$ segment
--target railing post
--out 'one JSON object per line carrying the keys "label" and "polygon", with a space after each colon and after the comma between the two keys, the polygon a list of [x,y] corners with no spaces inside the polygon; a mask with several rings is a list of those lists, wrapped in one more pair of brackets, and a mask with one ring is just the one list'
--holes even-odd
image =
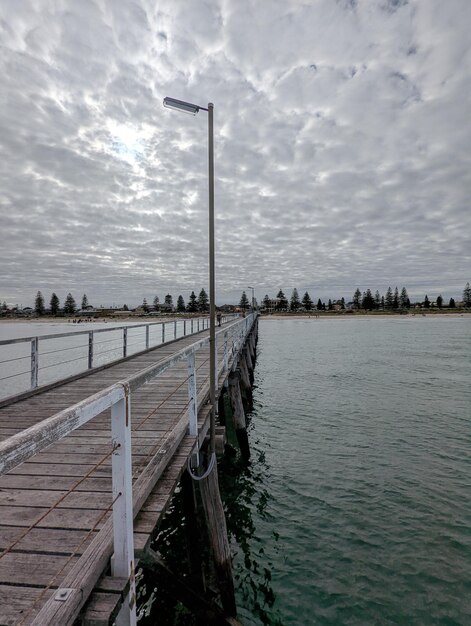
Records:
{"label": "railing post", "polygon": [[127,355],[127,328],[124,328],[123,331],[123,357],[126,357]]}
{"label": "railing post", "polygon": [[214,377],[215,383],[215,387],[217,390],[219,386],[218,383],[218,335],[215,335],[215,343],[214,347],[215,355],[215,361],[214,365],[215,371],[215,379]]}
{"label": "railing post", "polygon": [[177,337],[177,320],[175,320],[174,323],[174,339],[178,338]]}
{"label": "railing post", "polygon": [[133,530],[132,460],[131,451],[131,399],[129,395],[113,405],[111,409],[113,453],[112,458],[113,531],[114,539],[114,553],[111,564],[113,576],[130,580],[130,590],[117,619],[116,624],[135,626],[137,621],[136,616],[136,601],[134,555]]}
{"label": "railing post", "polygon": [[[196,377],[195,358],[195,353],[193,352],[188,355],[187,361],[188,381],[188,395],[189,403],[188,407],[189,425],[189,432],[190,436],[197,437],[198,431],[198,423],[197,418],[198,414],[197,393]],[[197,449],[193,459],[195,468],[199,466],[199,450]]]}
{"label": "railing post", "polygon": [[183,323],[183,333],[185,337],[186,335],[186,320],[184,320]]}
{"label": "railing post", "polygon": [[197,322],[197,332],[199,332],[200,328],[200,320],[198,317]]}
{"label": "railing post", "polygon": [[31,340],[31,388],[36,388],[38,385],[38,368],[39,364],[38,343],[39,339],[36,337]]}
{"label": "railing post", "polygon": [[150,336],[150,329],[149,325],[146,325],[146,349],[148,350],[150,346],[149,338]]}
{"label": "railing post", "polygon": [[93,350],[94,346],[93,342],[94,340],[94,336],[93,331],[89,331],[88,346],[88,369],[92,369],[93,367]]}
{"label": "railing post", "polygon": [[224,350],[223,365],[223,369],[224,373],[227,372],[228,368],[228,333],[229,332],[225,331],[224,336]]}
{"label": "railing post", "polygon": [[194,321],[192,317],[191,321],[190,330],[191,330],[191,334],[193,334],[194,330],[193,325],[194,325],[193,323]]}
{"label": "railing post", "polygon": [[161,342],[162,344],[165,343],[165,322],[162,322],[162,342]]}

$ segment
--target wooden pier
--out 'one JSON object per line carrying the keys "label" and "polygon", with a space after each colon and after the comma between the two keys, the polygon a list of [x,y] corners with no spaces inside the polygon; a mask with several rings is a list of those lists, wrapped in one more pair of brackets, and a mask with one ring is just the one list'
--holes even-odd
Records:
{"label": "wooden pier", "polygon": [[[0,407],[0,625],[16,626],[29,625],[44,626],[80,623],[90,626],[136,624],[135,570],[140,558],[157,558],[149,547],[182,475],[203,459],[209,425],[209,344],[207,329],[199,333],[178,339],[65,382],[55,384]],[[257,331],[256,313],[223,324],[216,334],[218,396],[229,387],[242,454],[249,455],[239,382],[241,376],[245,387],[250,384]],[[217,484],[217,466],[199,481],[220,585],[221,606],[213,606],[216,623],[234,623],[235,611],[227,538]]]}

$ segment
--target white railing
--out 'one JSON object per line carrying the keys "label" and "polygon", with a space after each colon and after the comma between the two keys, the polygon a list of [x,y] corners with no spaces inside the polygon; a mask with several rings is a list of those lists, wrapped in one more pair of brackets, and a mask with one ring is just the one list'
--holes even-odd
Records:
{"label": "white railing", "polygon": [[[112,565],[112,575],[130,580],[129,600],[122,609],[126,613],[123,623],[136,625],[136,613],[134,565],[133,519],[143,505],[163,470],[157,474],[156,458],[161,459],[167,465],[173,453],[187,432],[195,438],[196,455],[198,451],[198,401],[195,360],[196,352],[209,343],[209,337],[205,337],[159,362],[126,379],[115,384],[7,439],[0,443],[0,475],[10,471],[53,443],[58,441],[106,410],[111,408],[112,454],[112,537],[109,549],[113,552]],[[172,448],[166,440],[163,449],[159,450],[135,482],[133,499],[131,435],[131,397],[133,392],[152,380],[183,359],[187,359],[188,403],[187,415],[175,425],[176,437]],[[229,367],[236,363],[235,355],[242,346],[256,319],[256,313],[234,322],[216,333],[216,347],[222,339],[224,348],[216,353],[216,382],[221,374],[227,374]],[[74,575],[73,569],[53,597],[63,602],[65,612],[69,591],[74,587],[70,577]],[[86,559],[96,551],[96,544],[100,545],[102,550],[108,549],[100,533],[110,531],[109,526],[103,529],[81,557]],[[149,479],[148,467],[155,479],[143,487],[141,478]],[[205,385],[200,395],[201,400],[207,399],[209,385]],[[41,624],[42,610],[32,624]],[[93,572],[97,579],[102,572]],[[76,569],[80,573],[80,559]]]}
{"label": "white railing", "polygon": [[[170,341],[200,332],[209,328],[209,316],[189,319],[153,322],[149,323],[88,330],[12,339],[0,340],[0,385],[13,387],[14,393],[0,393],[4,400],[9,396],[35,389],[40,385],[59,381],[65,379],[64,370],[70,375],[75,375],[149,349]],[[25,344],[19,347],[20,352],[7,354],[6,348],[17,344]],[[97,341],[98,337],[106,333],[113,333],[113,338]],[[223,322],[233,319],[236,315],[227,315],[222,318]],[[61,365],[63,369],[58,375],[53,374]],[[67,338],[71,345],[64,345]],[[29,342],[29,353],[25,350]],[[29,388],[26,377],[30,380]]]}

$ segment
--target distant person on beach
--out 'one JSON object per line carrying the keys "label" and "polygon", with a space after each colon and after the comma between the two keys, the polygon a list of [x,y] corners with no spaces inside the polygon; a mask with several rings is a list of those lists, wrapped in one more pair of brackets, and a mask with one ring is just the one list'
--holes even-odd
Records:
{"label": "distant person on beach", "polygon": [[221,322],[222,316],[220,312],[218,312],[217,315],[217,322],[219,327],[221,326]]}

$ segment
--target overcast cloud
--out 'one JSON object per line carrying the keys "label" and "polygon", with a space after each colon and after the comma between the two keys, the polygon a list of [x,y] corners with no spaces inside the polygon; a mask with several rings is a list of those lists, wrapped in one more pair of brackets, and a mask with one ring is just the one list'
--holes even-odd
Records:
{"label": "overcast cloud", "polygon": [[355,288],[385,291],[388,285],[406,285],[411,295],[461,295],[465,282],[471,279],[471,157],[471,2],[467,0],[158,0],[0,0],[0,139],[1,267],[0,302],[31,304],[39,288],[48,300],[54,290],[62,301],[70,290],[79,301],[84,291],[93,304],[137,304],[156,295],[188,293],[207,285],[207,120],[204,111],[193,118],[161,107],[165,95],[206,105],[209,100],[215,103],[217,270],[218,302],[238,300],[242,289],[254,284],[257,296],[308,289],[312,297],[351,297]]}

